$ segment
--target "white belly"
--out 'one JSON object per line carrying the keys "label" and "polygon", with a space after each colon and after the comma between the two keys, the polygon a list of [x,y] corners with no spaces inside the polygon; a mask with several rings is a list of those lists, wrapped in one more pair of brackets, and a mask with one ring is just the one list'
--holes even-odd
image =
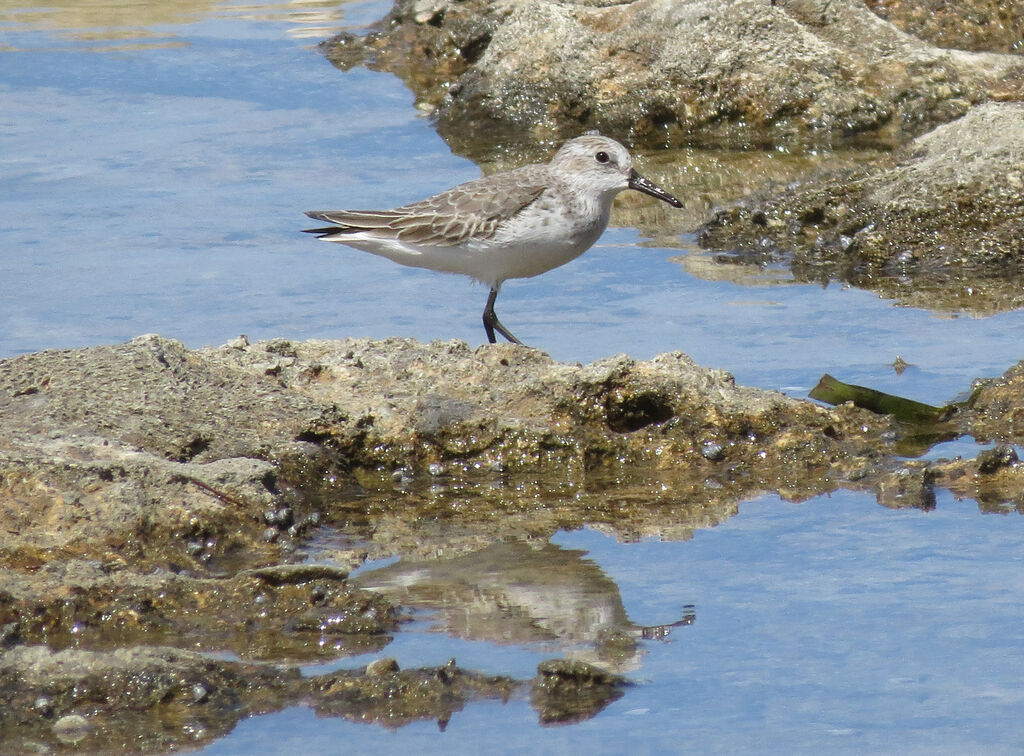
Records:
{"label": "white belly", "polygon": [[509,278],[531,277],[568,263],[590,248],[603,232],[607,224],[611,200],[609,196],[606,208],[598,205],[581,214],[570,214],[552,203],[537,202],[498,229],[493,238],[470,240],[460,245],[438,246],[411,243],[354,233],[340,242],[382,256],[404,265],[469,276],[491,287],[496,287]]}

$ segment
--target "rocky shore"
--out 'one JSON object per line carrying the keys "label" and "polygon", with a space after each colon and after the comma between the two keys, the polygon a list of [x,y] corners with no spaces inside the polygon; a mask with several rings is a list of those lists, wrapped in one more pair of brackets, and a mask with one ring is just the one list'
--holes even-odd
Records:
{"label": "rocky shore", "polygon": [[[547,541],[556,531],[589,526],[620,539],[684,539],[727,520],[747,500],[770,492],[795,502],[840,489],[871,492],[882,506],[931,508],[941,486],[989,511],[1024,511],[1024,361],[997,379],[980,376],[969,399],[934,427],[909,426],[849,405],[832,407],[746,386],[675,351],[642,362],[621,354],[587,365],[560,363],[529,347],[402,340],[268,341],[194,350],[156,334],[120,344],[36,353],[0,360],[0,739],[8,752],[161,751],[200,746],[226,733],[243,717],[303,703],[326,715],[387,724],[447,719],[474,701],[528,700],[544,724],[585,719],[622,695],[641,638],[659,637],[694,621],[692,607],[668,610],[662,626],[631,624],[617,588],[595,565]],[[700,244],[735,263],[788,263],[799,281],[842,279],[914,306],[985,314],[1021,306],[1024,251],[1024,37],[1020,12],[992,0],[963,3],[840,0],[629,0],[398,0],[390,14],[363,34],[344,33],[322,45],[329,58],[342,67],[366,65],[400,75],[456,151],[492,159],[510,144],[536,151],[591,127],[643,146],[775,147],[781,152],[860,143],[890,151],[865,165],[794,177],[765,161],[774,183],[717,212],[700,227]],[[568,641],[583,649],[572,658],[546,660],[530,680],[496,676],[449,665],[405,670],[385,654],[392,638],[417,608],[439,605],[444,631],[479,638]],[[973,459],[912,460],[932,442],[964,434],[996,444]],[[355,669],[304,677],[299,666],[371,653],[377,660]],[[661,161],[652,175],[669,186],[685,186],[690,166]],[[351,574],[369,561],[397,556],[399,563]]]}
{"label": "rocky shore", "polygon": [[[541,161],[559,140],[593,127],[648,152],[669,147],[676,149],[651,155],[644,169],[688,199],[689,210],[667,219],[664,208],[634,210],[626,197],[616,217],[670,244],[669,236],[698,231],[701,247],[728,255],[728,263],[787,264],[797,281],[841,280],[918,308],[986,315],[1020,307],[1024,203],[1021,167],[1024,163],[1024,18],[1019,11],[991,1],[906,3],[896,1],[740,0],[710,4],[701,0],[513,0],[502,4],[469,0],[398,0],[388,15],[362,33],[344,33],[322,44],[325,54],[341,68],[364,65],[401,76],[454,151],[508,168],[507,152]],[[785,169],[751,159],[739,175],[683,148],[769,148],[794,155]],[[848,157],[846,167],[818,169],[795,159],[820,147],[891,149],[872,162]],[[710,169],[717,176],[713,189],[698,183]],[[703,274],[695,257],[688,269]]]}
{"label": "rocky shore", "polygon": [[798,280],[816,281],[843,280],[913,306],[937,310],[962,310],[983,314],[1019,308],[1024,302],[1019,276],[1024,272],[1024,103],[993,103],[973,108],[966,116],[917,138],[898,151],[867,166],[815,176],[780,190],[767,189],[718,212],[700,231],[700,243],[708,249],[733,251],[739,259],[758,264],[787,260]]}
{"label": "rocky shore", "polygon": [[[1007,30],[990,24],[989,35],[974,33],[972,51],[936,46],[947,40],[937,31],[931,42],[901,30],[916,26],[901,5],[893,10],[891,24],[858,0],[827,2],[820,0],[730,0],[710,3],[705,0],[513,0],[499,4],[477,0],[398,0],[390,14],[363,35],[345,33],[324,44],[326,55],[341,67],[363,64],[399,75],[416,94],[420,106],[433,112],[440,132],[459,153],[480,154],[474,139],[488,142],[557,141],[591,127],[645,145],[712,144],[716,146],[827,145],[853,137],[899,143],[965,114],[971,106],[991,100],[1020,100],[1024,94],[1024,59],[1004,50],[1014,46],[1013,13],[1007,14]],[[961,29],[974,8],[958,8]]]}
{"label": "rocky shore", "polygon": [[[735,384],[726,373],[699,367],[679,352],[641,363],[621,355],[586,366],[558,363],[531,348],[388,340],[234,343],[197,351],[152,334],[119,345],[37,353],[0,361],[0,501],[5,527],[1,541],[0,614],[3,742],[112,748],[126,715],[160,747],[212,738],[246,714],[307,700],[338,716],[437,718],[473,697],[520,695],[543,702],[540,717],[577,716],[614,698],[619,680],[594,671],[541,672],[537,681],[490,678],[461,671],[369,669],[335,678],[299,678],[295,663],[384,650],[406,614],[386,590],[395,578],[413,603],[409,577],[385,571],[349,581],[347,567],[390,554],[435,565],[431,586],[461,575],[499,574],[479,560],[508,561],[501,544],[544,540],[558,529],[592,525],[627,539],[647,535],[678,539],[730,517],[742,500],[769,491],[797,500],[841,487],[872,490],[886,506],[929,506],[935,484],[998,506],[1021,507],[1024,483],[1012,451],[980,460],[906,464],[895,453],[908,429],[850,406],[833,408]],[[1024,401],[1019,368],[983,387],[955,419],[955,429],[1016,443],[1024,436]],[[607,622],[578,637],[595,646],[592,661],[572,664],[628,665],[641,629],[628,624],[614,585],[591,591],[608,597]],[[581,580],[579,567],[543,550],[512,556],[523,571],[535,560],[546,581],[566,569],[567,589]],[[358,547],[324,549],[310,562],[309,544],[337,532],[361,535]],[[413,677],[439,687],[429,694]]]}

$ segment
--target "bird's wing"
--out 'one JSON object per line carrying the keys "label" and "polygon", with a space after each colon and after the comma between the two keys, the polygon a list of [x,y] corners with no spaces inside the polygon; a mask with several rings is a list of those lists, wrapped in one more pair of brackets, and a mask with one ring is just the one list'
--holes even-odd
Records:
{"label": "bird's wing", "polygon": [[545,166],[533,165],[468,182],[421,201],[386,211],[311,211],[306,214],[315,219],[333,223],[338,227],[311,230],[330,240],[344,241],[347,234],[360,233],[416,244],[431,244],[441,246],[455,246],[471,240],[491,238],[502,223],[513,217],[538,198],[547,186]]}

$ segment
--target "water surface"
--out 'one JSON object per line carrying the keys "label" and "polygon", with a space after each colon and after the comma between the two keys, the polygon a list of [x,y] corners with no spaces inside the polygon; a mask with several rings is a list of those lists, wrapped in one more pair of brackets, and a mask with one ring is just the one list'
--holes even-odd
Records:
{"label": "water surface", "polygon": [[[452,153],[412,106],[413,96],[393,76],[357,69],[342,74],[317,53],[314,42],[345,26],[362,25],[386,13],[387,3],[146,4],[98,2],[24,8],[7,1],[0,9],[4,46],[0,91],[4,102],[0,150],[0,355],[122,341],[150,331],[181,339],[189,345],[220,344],[243,332],[252,339],[360,336],[484,340],[480,319],[486,291],[464,279],[414,269],[299,234],[307,208],[388,206],[411,200],[479,175],[479,168]],[[824,372],[938,404],[967,389],[973,377],[1000,373],[1019,358],[1020,312],[979,319],[898,307],[874,294],[844,287],[793,284],[787,272],[712,265],[687,236],[658,234],[677,249],[646,245],[640,231],[614,228],[583,258],[539,278],[507,283],[498,304],[503,320],[527,342],[563,360],[589,361],[620,351],[642,358],[680,348],[702,363],[731,370],[744,383],[805,393]],[[688,151],[674,160],[672,189],[688,202],[688,221],[723,193],[741,193],[757,182],[744,176],[742,158]],[[807,156],[757,156],[747,163],[751,176],[774,176],[813,164]],[[899,377],[889,367],[898,356],[913,366]],[[648,162],[656,177],[666,172],[664,155]],[[630,198],[625,207],[652,202]]]}

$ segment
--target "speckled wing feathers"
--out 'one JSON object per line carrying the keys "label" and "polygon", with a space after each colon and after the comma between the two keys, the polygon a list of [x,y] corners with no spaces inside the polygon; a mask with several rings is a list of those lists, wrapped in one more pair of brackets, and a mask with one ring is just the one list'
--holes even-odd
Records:
{"label": "speckled wing feathers", "polygon": [[391,210],[379,211],[314,211],[307,213],[310,217],[336,224],[336,228],[316,229],[330,240],[344,241],[347,234],[363,233],[415,244],[455,246],[474,239],[491,239],[501,225],[537,199],[548,185],[547,165],[530,165],[505,173],[468,182],[426,199]]}

